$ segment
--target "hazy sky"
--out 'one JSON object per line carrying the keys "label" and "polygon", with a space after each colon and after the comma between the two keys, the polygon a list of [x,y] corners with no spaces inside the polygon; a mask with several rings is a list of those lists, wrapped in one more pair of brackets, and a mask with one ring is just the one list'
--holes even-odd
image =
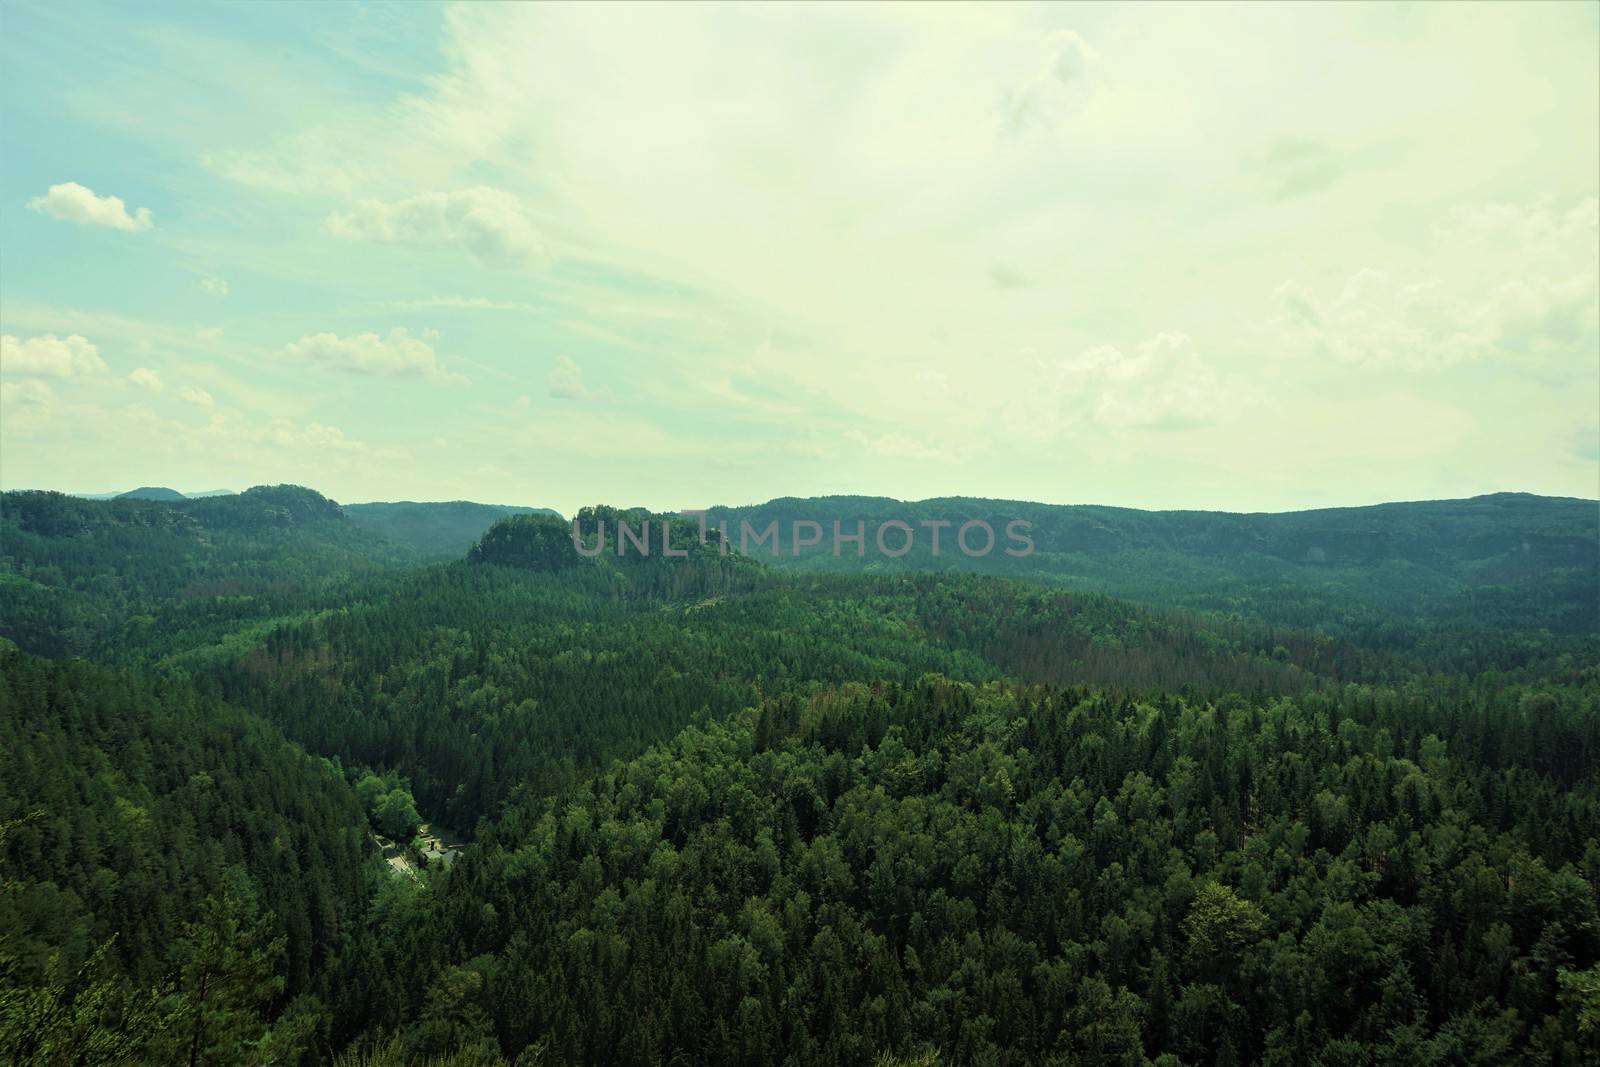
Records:
{"label": "hazy sky", "polygon": [[1268,510],[1509,491],[1600,495],[1599,5],[771,6],[0,5],[0,484],[88,492],[155,484],[195,491],[292,480],[343,500],[464,498],[572,509],[587,502],[680,507],[837,492]]}

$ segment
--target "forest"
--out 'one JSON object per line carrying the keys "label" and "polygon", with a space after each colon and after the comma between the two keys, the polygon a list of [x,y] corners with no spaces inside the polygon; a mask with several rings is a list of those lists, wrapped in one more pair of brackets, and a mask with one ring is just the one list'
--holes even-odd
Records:
{"label": "forest", "polygon": [[[834,1064],[839,1065],[1588,1064],[1600,1061],[1600,505],[1520,494],[1282,515],[1141,512],[968,500],[791,499],[711,513],[714,520],[1025,518],[1039,547],[1031,558],[743,556],[712,541],[678,557],[578,553],[555,512],[460,503],[341,506],[308,488],[279,485],[212,497],[86,500],[40,491],[0,496],[0,1061],[33,1064]],[[671,523],[675,546],[697,540],[693,520],[594,506],[580,521]]]}

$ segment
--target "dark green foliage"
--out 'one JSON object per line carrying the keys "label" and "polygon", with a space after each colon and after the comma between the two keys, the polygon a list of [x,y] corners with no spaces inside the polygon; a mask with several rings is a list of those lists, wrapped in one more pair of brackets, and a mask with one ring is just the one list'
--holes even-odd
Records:
{"label": "dark green foliage", "polygon": [[176,501],[186,499],[185,494],[169,488],[145,486],[115,495],[112,499],[136,499],[166,501]]}
{"label": "dark green foliage", "polygon": [[702,542],[698,525],[676,517],[651,513],[640,509],[624,510],[602,506],[582,509],[570,525],[554,515],[518,516],[496,523],[468,553],[468,561],[546,572],[585,566],[631,572],[631,583],[639,585],[644,574],[660,575],[666,569],[700,575],[708,571],[730,574],[752,571],[748,561],[723,550],[718,532],[710,530]]}
{"label": "dark green foliage", "polygon": [[400,844],[408,843],[415,835],[422,821],[411,793],[406,784],[393,775],[381,777],[369,772],[358,780],[355,788],[375,829]]}
{"label": "dark green foliage", "polygon": [[[1367,642],[1410,647],[1439,625],[1481,624],[1592,635],[1600,622],[1600,505],[1594,501],[1505,493],[1466,499],[1266,514],[1171,512],[960,498],[905,502],[869,497],[784,498],[751,507],[711,509],[709,521],[726,523],[735,546],[742,521],[758,529],[777,519],[785,541],[780,556],[760,549],[760,559],[774,566],[809,570],[900,571],[911,569],[982,571],[1214,613],[1358,637]],[[911,553],[888,559],[873,547],[878,525],[891,518],[911,524],[918,536]],[[968,520],[984,520],[996,530],[997,548],[984,558],[968,558],[955,545],[956,530]],[[796,518],[828,521],[822,544],[795,557],[790,551],[789,526]],[[1005,525],[1015,518],[1032,523],[1033,554],[1019,558],[1006,555]],[[863,556],[848,547],[834,556],[831,523],[836,518],[846,533],[865,523],[867,548]],[[931,556],[931,531],[919,525],[925,520],[946,520],[939,558]]]}
{"label": "dark green foliage", "polygon": [[[414,1053],[438,1053],[479,1038],[488,1022],[507,1056],[537,1044],[551,1062],[870,1063],[878,1051],[913,1057],[933,1047],[950,1063],[1143,1064],[1169,1053],[1184,1062],[1587,1063],[1595,1050],[1592,968],[1600,957],[1600,782],[1546,758],[1515,695],[1477,696],[1444,707],[1408,690],[1352,689],[1291,699],[1135,702],[1092,691],[962,686],[931,678],[909,688],[851,686],[798,702],[787,697],[681,737],[572,791],[516,807],[434,893],[427,921],[440,948],[411,982],[426,1024],[408,1027]],[[1589,754],[1600,746],[1595,678],[1552,708],[1549,729]]]}
{"label": "dark green foliage", "polygon": [[[360,931],[369,891],[369,855],[360,808],[335,768],[294,748],[260,720],[203,700],[184,687],[156,684],[78,664],[58,664],[13,651],[0,653],[0,884],[0,967],[9,996],[32,997],[32,1015],[16,1015],[16,1026],[73,1013],[70,1005],[105,1000],[111,1013],[138,1016],[152,1031],[168,1031],[173,1003],[147,1004],[148,990],[170,988],[204,953],[222,951],[212,933],[193,933],[193,923],[222,922],[205,901],[213,897],[234,908],[271,958],[270,974],[250,982],[271,984],[274,992],[250,1001],[257,1007],[311,989]],[[42,1037],[7,1029],[0,1045]]]}
{"label": "dark green foliage", "polygon": [[[1340,642],[1257,627],[1211,624],[1091,596],[1037,590],[980,576],[871,578],[775,576],[746,561],[711,553],[680,561],[575,558],[568,538],[550,550],[569,565],[556,573],[458,563],[391,585],[379,599],[271,632],[259,649],[197,668],[194,682],[228,701],[261,711],[313,751],[337,755],[348,764],[405,769],[422,813],[467,830],[519,786],[548,791],[678,730],[698,717],[722,717],[756,703],[763,694],[851,680],[912,681],[928,670],[976,681],[1013,675],[1036,681],[1088,680],[1140,688],[1292,692],[1327,680],[1371,677],[1378,661]],[[561,529],[547,520],[518,518],[495,527],[514,546],[531,525]]]}
{"label": "dark green foliage", "polygon": [[46,655],[89,655],[110,659],[158,646],[176,651],[190,648],[243,623],[302,608],[358,575],[393,567],[411,554],[348,522],[337,504],[301,486],[256,487],[242,494],[171,501],[132,498],[92,501],[49,492],[0,493],[0,634],[26,650]]}
{"label": "dark green foliage", "polygon": [[480,541],[471,548],[468,554],[469,561],[543,572],[552,572],[586,564],[586,560],[575,550],[570,527],[557,517],[528,515],[502,520],[486,531]]}
{"label": "dark green foliage", "polygon": [[231,882],[225,883],[221,895],[208,897],[201,905],[199,919],[189,924],[178,944],[179,971],[157,1046],[164,1061],[196,1064],[231,1063],[246,1059],[267,1036],[263,1013],[284,989],[281,968],[287,939],[273,936],[274,917],[262,914],[249,897],[248,885],[242,890]]}

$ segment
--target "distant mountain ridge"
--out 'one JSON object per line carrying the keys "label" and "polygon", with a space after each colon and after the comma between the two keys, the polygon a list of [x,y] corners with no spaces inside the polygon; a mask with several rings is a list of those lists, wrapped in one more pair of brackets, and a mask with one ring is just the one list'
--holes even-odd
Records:
{"label": "distant mountain ridge", "polygon": [[[1401,628],[1449,625],[1540,627],[1563,633],[1600,633],[1600,502],[1499,492],[1474,498],[1275,513],[1165,511],[953,497],[908,502],[867,496],[785,497],[746,507],[708,509],[709,524],[727,523],[734,551],[745,521],[758,531],[776,521],[780,535],[778,555],[769,543],[749,546],[751,557],[772,568],[815,573],[972,571],[1183,609],[1363,638]],[[90,500],[44,492],[6,492],[0,511],[0,577],[28,576],[19,590],[32,597],[52,583],[49,567],[90,558],[167,559],[150,592],[160,596],[309,585],[381,567],[464,556],[502,521],[516,516],[562,520],[552,509],[470,502],[372,502],[342,506],[310,489],[285,484],[207,498]],[[1035,550],[1020,558],[998,550],[975,560],[955,549],[956,533],[965,522],[988,522],[1005,548],[1006,525],[1026,521]],[[915,533],[912,550],[897,558],[877,550],[876,529],[895,519]],[[820,543],[794,554],[792,524],[803,519],[821,526]],[[833,521],[848,535],[864,527],[863,551],[848,543],[833,555]],[[644,519],[644,511],[584,510],[613,516],[610,551],[615,552],[615,518]],[[944,522],[941,555],[930,552],[928,523]],[[887,543],[898,550],[904,533],[890,531]]]}
{"label": "distant mountain ridge", "polygon": [[[1410,559],[1484,559],[1507,553],[1538,553],[1567,563],[1586,564],[1600,560],[1600,502],[1520,493],[1500,493],[1464,499],[1394,503],[1285,512],[1155,511],[1094,505],[1052,505],[1022,501],[959,497],[908,501],[864,496],[784,497],[753,506],[708,508],[708,522],[749,521],[841,520],[852,533],[855,521],[867,521],[870,535],[875,524],[898,518],[916,527],[922,521],[951,520],[950,543],[959,524],[978,519],[999,528],[1015,518],[1030,522],[1037,552],[1095,554],[1136,549],[1180,550],[1208,557],[1262,552],[1283,559],[1310,563],[1364,561],[1395,557]],[[830,528],[822,546],[831,554]]]}
{"label": "distant mountain ridge", "polygon": [[[519,505],[487,504],[460,500],[436,502],[403,501],[344,504],[341,511],[357,526],[427,558],[460,557],[498,520],[516,514],[545,515],[561,519],[560,514],[552,509]],[[187,493],[163,486],[143,486],[124,492],[64,495],[85,501],[148,501],[173,504],[223,497],[242,497],[246,495],[230,490],[210,490]],[[256,493],[258,502],[260,486],[245,493]]]}
{"label": "distant mountain ridge", "polygon": [[485,504],[467,501],[431,502],[397,501],[343,505],[344,514],[357,525],[406,546],[426,557],[460,557],[497,522],[513,515],[541,515],[561,519],[560,514],[550,509],[516,505]]}
{"label": "distant mountain ridge", "polygon": [[126,643],[124,629],[157,630],[178,642],[184,629],[301,608],[328,585],[416,560],[415,553],[351,522],[335,502],[304,486],[258,486],[238,494],[192,499],[146,499],[136,496],[96,501],[41,490],[0,493],[0,634],[27,650],[46,655],[83,655],[115,651]]}
{"label": "distant mountain ridge", "polygon": [[296,485],[257,486],[237,494],[186,497],[173,490],[146,487],[103,500],[40,490],[10,491],[0,495],[0,514],[26,531],[58,535],[70,532],[85,533],[101,527],[130,526],[160,528],[164,527],[213,526],[236,529],[278,527],[345,518],[338,504],[314,490]]}
{"label": "distant mountain ridge", "polygon": [[[738,548],[743,522],[759,532],[776,519],[783,538],[779,555],[764,546],[752,552],[773,567],[814,571],[970,570],[1016,577],[1204,611],[1245,615],[1294,626],[1352,631],[1445,613],[1457,618],[1538,617],[1554,630],[1579,631],[1600,629],[1600,501],[1499,492],[1468,499],[1395,503],[1280,513],[1165,511],[953,497],[910,502],[861,495],[776,499],[757,506],[708,508],[708,523],[728,523],[730,542]],[[955,548],[956,531],[966,522],[987,522],[1002,541],[1010,521],[1028,521],[1035,551],[1021,559],[996,551],[974,560]],[[894,519],[916,532],[911,551],[897,558],[876,550],[876,529]],[[822,524],[822,542],[795,555],[789,529],[800,519]],[[848,535],[865,524],[865,552],[848,543],[833,554],[833,521]],[[932,555],[928,522],[944,522],[940,556]],[[886,531],[887,546],[898,551],[905,534]]]}
{"label": "distant mountain ridge", "polygon": [[145,486],[123,492],[89,493],[68,493],[64,495],[91,500],[136,499],[165,500],[196,499],[209,497],[238,495],[237,490],[225,489],[214,489],[187,493],[167,487]]}
{"label": "distant mountain ridge", "polygon": [[169,488],[145,486],[116,495],[115,499],[137,499],[171,501],[187,499],[184,493]]}

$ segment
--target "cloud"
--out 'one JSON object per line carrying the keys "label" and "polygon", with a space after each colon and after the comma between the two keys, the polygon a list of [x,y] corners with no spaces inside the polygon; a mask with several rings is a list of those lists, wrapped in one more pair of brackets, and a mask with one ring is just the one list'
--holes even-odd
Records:
{"label": "cloud", "polygon": [[1491,205],[1462,212],[1440,232],[1440,249],[1427,273],[1403,273],[1389,268],[1366,267],[1349,276],[1337,293],[1325,300],[1293,278],[1273,290],[1281,314],[1268,328],[1277,332],[1284,347],[1345,364],[1431,370],[1488,358],[1556,378],[1579,369],[1578,355],[1591,360],[1600,346],[1600,281],[1596,199],[1588,198],[1562,212],[1543,206]]}
{"label": "cloud", "polygon": [[754,417],[787,422],[803,419],[806,414],[805,407],[793,403],[753,394],[737,385],[731,375],[702,382],[705,391],[739,413],[741,417]]}
{"label": "cloud", "polygon": [[0,403],[9,406],[47,407],[54,401],[54,393],[48,383],[37,379],[28,379],[18,382],[0,382]]}
{"label": "cloud", "polygon": [[299,194],[334,191],[345,192],[359,188],[369,176],[359,162],[348,157],[348,132],[329,128],[316,128],[289,138],[290,150],[236,150],[204,151],[199,156],[207,168],[228,179],[250,187],[284,193]]}
{"label": "cloud", "polygon": [[330,231],[346,239],[423,247],[461,247],[486,266],[500,268],[524,267],[543,256],[543,242],[526,216],[520,201],[508,192],[483,186],[452,192],[432,192],[390,202],[373,199],[359,200],[348,212],[332,214],[326,222]]}
{"label": "cloud", "polygon": [[1196,350],[1191,338],[1181,333],[1163,332],[1139,344],[1130,355],[1111,345],[1094,346],[1055,364],[1051,393],[1071,412],[1082,413],[1103,426],[1142,429],[1178,429],[1204,422],[1213,414],[1219,398],[1217,375]]}
{"label": "cloud", "polygon": [[1003,127],[1011,133],[1019,133],[1033,125],[1052,130],[1069,114],[1082,108],[1090,95],[1101,58],[1099,52],[1072,29],[1059,29],[1048,35],[1043,42],[1043,61],[1029,64],[1035,72],[1029,81],[1003,95],[1001,105]]}
{"label": "cloud", "polygon": [[207,293],[220,298],[228,296],[230,291],[229,282],[220,276],[212,276],[201,280],[200,288]]}
{"label": "cloud", "polygon": [[183,386],[179,392],[179,396],[183,401],[200,407],[209,408],[214,407],[214,400],[211,394],[205,390],[190,386]]}
{"label": "cloud", "polygon": [[131,372],[127,377],[130,383],[141,388],[154,392],[159,392],[163,390],[164,386],[159,373],[149,368],[141,367]]}
{"label": "cloud", "polygon": [[1063,29],[1054,32],[1051,36],[1053,51],[1051,71],[1058,82],[1069,86],[1076,85],[1088,79],[1094,66],[1099,62],[1099,53],[1074,31]]}
{"label": "cloud", "polygon": [[114,196],[99,197],[90,189],[76,182],[68,182],[50,186],[46,195],[30,199],[28,207],[57,219],[133,232],[148,230],[154,225],[149,208],[139,208],[130,216],[122,199]]}
{"label": "cloud", "polygon": [[859,431],[850,431],[845,434],[845,439],[872,455],[886,459],[898,459],[924,461],[939,460],[945,458],[944,452],[938,448],[930,446],[912,435],[895,431],[879,434],[870,434]]}
{"label": "cloud", "polygon": [[96,346],[75,333],[63,339],[52,333],[22,341],[11,335],[0,336],[0,369],[10,374],[67,377],[107,373],[108,368],[99,355]]}
{"label": "cloud", "polygon": [[589,393],[583,382],[581,370],[575,362],[566,355],[558,355],[555,368],[547,375],[546,382],[550,396],[559,399],[584,399]]}
{"label": "cloud", "polygon": [[1004,264],[995,264],[990,267],[988,271],[989,280],[997,290],[1015,290],[1026,288],[1029,284],[1029,279],[1018,271],[1011,267]]}
{"label": "cloud", "polygon": [[1327,189],[1339,181],[1343,173],[1343,162],[1329,147],[1317,140],[1301,137],[1281,136],[1272,139],[1260,150],[1250,155],[1245,162],[1245,170],[1265,191],[1269,199],[1279,201]]}
{"label": "cloud", "polygon": [[285,352],[290,358],[315,362],[347,373],[396,377],[420,377],[439,384],[465,384],[468,380],[465,376],[447,371],[442,367],[430,342],[438,336],[426,330],[423,337],[413,337],[406,328],[395,328],[385,337],[373,332],[342,337],[326,332],[306,336],[286,347]]}
{"label": "cloud", "polygon": [[287,419],[273,419],[266,429],[263,439],[268,444],[285,449],[307,449],[330,453],[395,456],[401,454],[391,450],[374,450],[364,441],[348,437],[337,427],[314,422],[302,425]]}
{"label": "cloud", "polygon": [[1288,313],[1291,319],[1296,322],[1312,328],[1320,328],[1323,320],[1321,311],[1314,296],[1297,282],[1290,280],[1284,282],[1274,290],[1274,296]]}
{"label": "cloud", "polygon": [[312,447],[338,451],[365,452],[369,450],[365,442],[347,438],[339,428],[316,423],[306,425],[303,436],[304,442]]}

